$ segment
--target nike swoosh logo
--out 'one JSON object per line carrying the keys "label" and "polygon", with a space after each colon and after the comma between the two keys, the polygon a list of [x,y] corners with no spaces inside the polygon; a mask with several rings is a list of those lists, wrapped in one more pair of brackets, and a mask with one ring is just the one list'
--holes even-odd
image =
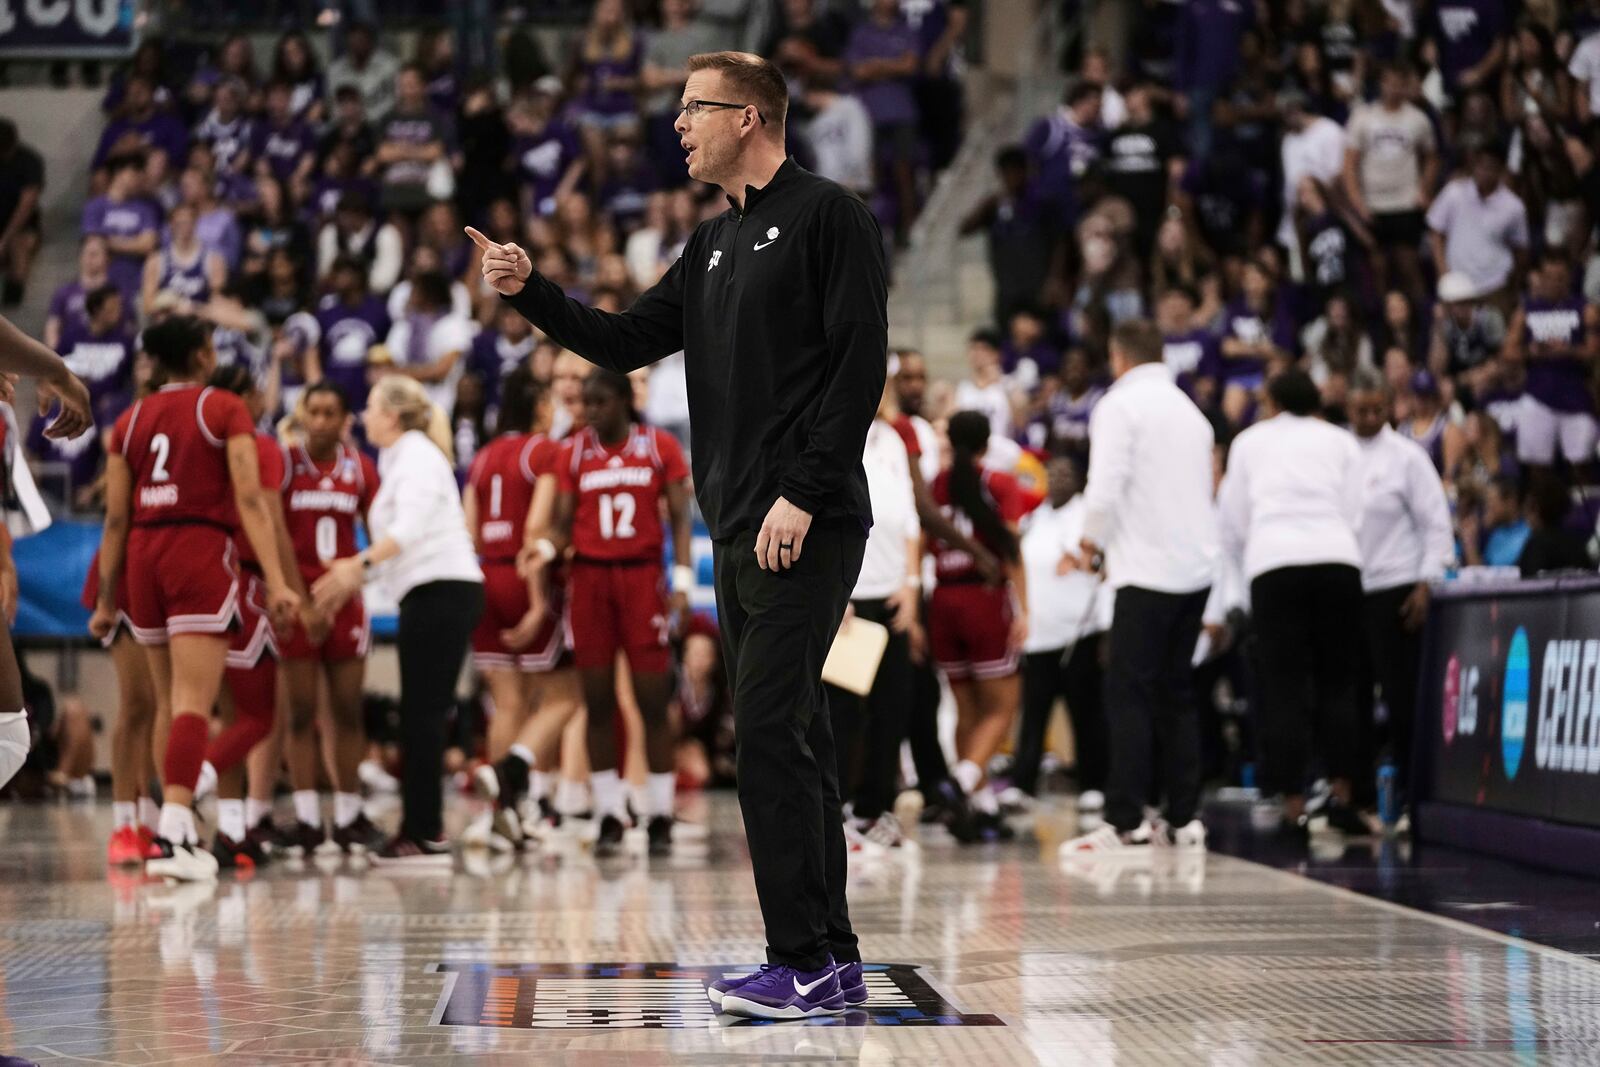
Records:
{"label": "nike swoosh logo", "polygon": [[809,996],[811,992],[826,980],[831,972],[825,972],[823,975],[808,985],[804,985],[799,981],[798,977],[793,978],[793,982],[796,992],[802,996]]}
{"label": "nike swoosh logo", "polygon": [[776,239],[762,243],[758,243],[753,246],[754,250],[758,251],[766,247],[775,242]]}

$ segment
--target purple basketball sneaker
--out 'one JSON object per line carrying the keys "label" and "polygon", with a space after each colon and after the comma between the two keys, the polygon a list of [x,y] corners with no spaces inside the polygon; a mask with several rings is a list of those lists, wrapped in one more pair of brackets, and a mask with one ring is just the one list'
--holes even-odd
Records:
{"label": "purple basketball sneaker", "polygon": [[836,968],[844,1004],[849,1008],[858,1008],[866,1004],[868,997],[868,992],[864,981],[863,964],[859,961],[840,963]]}
{"label": "purple basketball sneaker", "polygon": [[722,1009],[727,1014],[760,1019],[791,1020],[840,1014],[846,1008],[835,965],[831,962],[821,970],[802,972],[785,965],[773,966],[760,972],[756,977],[723,996]]}
{"label": "purple basketball sneaker", "polygon": [[721,1008],[725,996],[759,977],[766,971],[772,968],[773,964],[763,964],[755,971],[733,977],[725,977],[710,984],[707,989],[708,998],[714,1006]]}

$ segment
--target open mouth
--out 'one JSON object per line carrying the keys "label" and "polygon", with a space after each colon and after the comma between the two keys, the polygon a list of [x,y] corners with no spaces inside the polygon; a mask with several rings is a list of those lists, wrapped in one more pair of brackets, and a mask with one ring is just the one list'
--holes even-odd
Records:
{"label": "open mouth", "polygon": [[686,142],[680,142],[686,154],[686,162],[693,157],[697,147]]}

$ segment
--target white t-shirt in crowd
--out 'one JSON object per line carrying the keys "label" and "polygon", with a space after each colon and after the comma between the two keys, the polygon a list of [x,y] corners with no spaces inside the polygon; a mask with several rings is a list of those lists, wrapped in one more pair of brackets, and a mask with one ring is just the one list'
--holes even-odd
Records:
{"label": "white t-shirt in crowd", "polygon": [[1237,435],[1229,451],[1227,471],[1218,494],[1223,548],[1242,564],[1247,581],[1281,567],[1327,564],[1362,564],[1357,539],[1363,513],[1364,487],[1359,448],[1353,435],[1318,418],[1281,414],[1256,424]]}
{"label": "white t-shirt in crowd", "polygon": [[815,115],[806,125],[807,138],[812,147],[815,158],[814,172],[853,190],[864,191],[872,189],[874,183],[872,120],[864,106],[856,96],[841,93],[836,95],[826,108]]}
{"label": "white t-shirt in crowd", "polygon": [[1522,200],[1502,183],[1486,198],[1481,196],[1472,178],[1464,177],[1450,182],[1437,195],[1426,215],[1428,227],[1445,238],[1446,269],[1466,274],[1473,280],[1480,294],[1491,293],[1509,282],[1515,264],[1514,249],[1526,249],[1529,245],[1529,229],[1526,209]]}
{"label": "white t-shirt in crowd", "polygon": [[1600,33],[1592,33],[1575,48],[1569,63],[1568,71],[1587,90],[1591,115],[1600,115]]}
{"label": "white t-shirt in crowd", "polygon": [[1420,210],[1422,203],[1420,154],[1435,152],[1435,138],[1433,128],[1426,115],[1413,104],[1405,103],[1392,113],[1379,102],[1357,108],[1348,125],[1348,145],[1359,153],[1358,176],[1363,197],[1369,210],[1375,213],[1393,213]]}
{"label": "white t-shirt in crowd", "polygon": [[[1078,569],[1061,576],[1056,569],[1065,554],[1078,554],[1087,504],[1080,494],[1058,508],[1045,502],[1023,519],[1020,545],[1028,592],[1028,630],[1023,651],[1031,653],[1062,649],[1081,637],[1106,629],[1109,624],[1110,588],[1092,574]],[[1096,608],[1090,609],[1091,600],[1096,601]]]}
{"label": "white t-shirt in crowd", "polygon": [[687,395],[686,367],[684,353],[680,351],[661,359],[651,367],[648,382],[648,396],[643,414],[646,421],[652,425],[666,428],[687,425],[690,419]]}
{"label": "white t-shirt in crowd", "polygon": [[1013,433],[1011,392],[1005,380],[1001,379],[987,386],[979,386],[969,380],[963,380],[957,385],[954,396],[955,410],[981,412],[988,417],[992,435],[1010,438]]}
{"label": "white t-shirt in crowd", "polygon": [[1309,176],[1326,186],[1332,184],[1342,173],[1346,143],[1344,129],[1337,122],[1318,115],[1301,131],[1284,133],[1281,144],[1284,209],[1277,236],[1278,242],[1290,248],[1295,245],[1294,210],[1298,187],[1302,179]]}
{"label": "white t-shirt in crowd", "polygon": [[451,352],[460,354],[448,374],[441,382],[423,384],[430,398],[448,417],[454,410],[457,385],[462,377],[477,329],[471,320],[451,313],[440,317],[432,326],[425,346],[425,359],[414,363],[409,358],[412,329],[411,323],[406,318],[395,322],[385,343],[396,366],[424,365],[435,362]]}

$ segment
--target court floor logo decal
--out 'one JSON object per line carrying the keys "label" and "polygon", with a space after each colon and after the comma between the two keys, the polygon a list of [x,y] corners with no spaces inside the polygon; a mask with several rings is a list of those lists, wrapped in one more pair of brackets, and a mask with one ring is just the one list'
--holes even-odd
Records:
{"label": "court floor logo decal", "polygon": [[[754,965],[682,965],[671,963],[539,963],[505,964],[441,962],[429,965],[428,971],[444,975],[444,986],[431,1022],[435,1025],[535,1029],[677,1029],[719,1025],[719,1015],[706,996],[707,985],[721,977],[747,973]],[[995,1014],[963,1014],[942,997],[911,964],[867,964],[864,972],[870,1000],[864,1009],[812,1021],[834,1025],[1005,1026]],[[748,1025],[769,1025],[752,1019]]]}

